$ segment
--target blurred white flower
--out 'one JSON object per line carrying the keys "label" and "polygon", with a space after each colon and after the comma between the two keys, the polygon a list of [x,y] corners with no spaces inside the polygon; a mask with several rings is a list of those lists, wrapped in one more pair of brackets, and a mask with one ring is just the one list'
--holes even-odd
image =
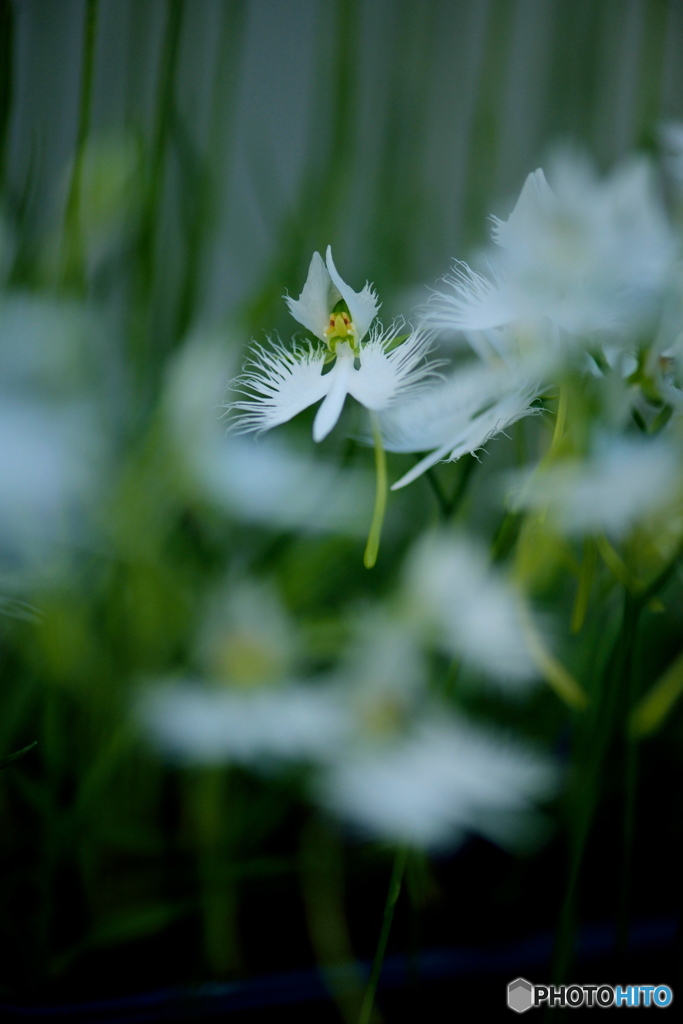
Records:
{"label": "blurred white flower", "polygon": [[455,372],[423,394],[398,405],[380,418],[384,445],[387,450],[397,452],[430,452],[392,486],[392,491],[406,486],[439,461],[455,461],[467,453],[474,454],[496,435],[501,433],[518,420],[539,411],[531,404],[539,394],[539,386],[527,379],[516,383],[509,374],[487,367],[468,367]]}
{"label": "blurred white flower", "polygon": [[405,585],[406,599],[416,619],[421,619],[426,630],[431,630],[438,646],[463,659],[511,692],[517,691],[540,677],[528,642],[522,598],[507,578],[491,566],[486,552],[473,538],[440,533],[424,537],[416,545],[407,562]]}
{"label": "blurred white flower", "polygon": [[301,645],[299,629],[283,603],[275,586],[269,581],[249,578],[241,579],[230,576],[211,598],[204,612],[197,639],[197,654],[207,678],[234,688],[247,690],[279,683],[294,671]]}
{"label": "blurred white flower", "polygon": [[95,521],[110,453],[99,402],[88,386],[83,347],[86,331],[85,311],[75,303],[60,303],[34,294],[6,294],[0,302],[0,332],[4,341],[0,349],[0,569],[5,584],[19,587],[40,582],[69,566],[71,554],[92,542],[96,532]]}
{"label": "blurred white flower", "polygon": [[404,733],[381,742],[359,741],[331,760],[316,782],[316,793],[321,804],[359,829],[366,836],[423,848],[438,849],[458,845],[470,831],[478,833],[505,847],[525,844],[538,836],[540,822],[535,813],[535,802],[551,796],[557,784],[557,773],[547,761],[518,745],[485,732],[449,714],[445,708],[437,708],[417,721]]}
{"label": "blurred white flower", "polygon": [[567,459],[521,477],[517,476],[512,498],[520,507],[543,508],[557,528],[569,534],[604,533],[614,538],[623,537],[642,519],[683,497],[679,455],[667,438],[659,437],[652,439],[600,435],[586,460]]}
{"label": "blurred white flower", "polygon": [[[345,284],[337,272],[328,246],[325,263],[317,252],[313,255],[306,283],[299,299],[286,298],[291,314],[325,344],[326,348],[314,348],[308,343],[297,342],[290,350],[278,341],[271,341],[270,346],[254,345],[246,371],[232,383],[232,388],[247,397],[228,404],[228,409],[243,413],[233,421],[234,429],[240,432],[262,432],[284,423],[308,407],[324,398],[314,420],[313,439],[320,442],[332,429],[340,416],[347,394],[373,412],[385,409],[397,399],[411,393],[433,374],[433,369],[423,360],[432,345],[428,332],[414,330],[405,341],[398,342],[402,326],[396,325],[385,333],[376,328],[364,342],[378,308],[376,295],[368,283],[359,294]],[[325,374],[322,369],[331,362],[331,367]]]}
{"label": "blurred white flower", "polygon": [[[528,175],[516,205],[507,221],[495,219],[492,236],[497,248],[490,254],[490,276],[484,276],[459,262],[446,280],[452,290],[435,294],[423,320],[428,327],[457,331],[480,331],[515,323],[524,330],[543,328],[543,324],[575,334],[629,327],[648,311],[653,297],[662,290],[670,276],[677,247],[654,186],[651,167],[644,158],[634,158],[618,166],[607,179],[599,180],[587,161],[565,152],[554,161],[551,189],[541,168]],[[553,332],[546,329],[542,341],[553,345]]]}
{"label": "blurred white flower", "polygon": [[82,545],[87,535],[87,522],[92,512],[102,455],[102,442],[93,408],[83,405],[56,407],[53,403],[3,400],[0,410],[0,565],[5,579],[48,574],[61,560],[66,549]]}
{"label": "blurred white flower", "polygon": [[331,684],[339,687],[349,718],[349,736],[382,739],[401,731],[413,720],[426,696],[429,675],[420,624],[409,615],[402,614],[399,608],[390,609],[385,606],[359,608],[348,646],[341,661],[338,676]]}
{"label": "blurred white flower", "polygon": [[265,581],[232,578],[211,598],[199,630],[196,654],[203,672],[203,681],[196,677],[162,680],[147,685],[139,696],[135,710],[139,722],[152,743],[170,758],[188,763],[235,763],[272,768],[279,761],[318,759],[348,726],[340,695],[335,688],[306,685],[297,680],[301,650],[300,632],[273,585]]}
{"label": "blurred white flower", "polygon": [[669,122],[661,125],[659,133],[664,152],[664,164],[679,189],[683,190],[683,122]]}
{"label": "blurred white flower", "polygon": [[138,699],[137,716],[150,739],[170,758],[189,764],[233,763],[259,768],[272,768],[279,762],[318,760],[327,755],[347,727],[347,720],[336,691],[293,683],[246,692],[210,687],[198,682],[184,681],[149,687]]}

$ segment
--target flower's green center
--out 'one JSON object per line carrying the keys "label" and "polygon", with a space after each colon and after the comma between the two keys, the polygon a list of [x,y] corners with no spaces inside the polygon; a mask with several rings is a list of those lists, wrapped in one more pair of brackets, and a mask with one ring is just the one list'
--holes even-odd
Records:
{"label": "flower's green center", "polygon": [[334,353],[339,342],[349,343],[355,354],[357,353],[358,345],[356,330],[345,302],[339,301],[330,314],[328,325],[324,332],[330,351]]}
{"label": "flower's green center", "polygon": [[268,648],[264,643],[264,635],[252,635],[244,630],[231,631],[217,644],[211,653],[210,668],[214,677],[239,690],[250,690],[269,685],[278,680],[283,671],[282,658],[276,648]]}

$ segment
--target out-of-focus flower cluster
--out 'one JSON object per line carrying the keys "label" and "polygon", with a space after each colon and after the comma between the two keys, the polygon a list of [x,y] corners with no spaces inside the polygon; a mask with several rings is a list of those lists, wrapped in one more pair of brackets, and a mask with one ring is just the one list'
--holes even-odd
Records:
{"label": "out-of-focus flower cluster", "polygon": [[[179,521],[190,530],[197,520],[233,563],[223,583],[203,590],[174,669],[150,672],[133,705],[144,736],[175,764],[236,764],[266,779],[282,771],[298,794],[366,836],[433,849],[454,845],[472,831],[504,845],[520,845],[543,833],[542,805],[557,792],[561,774],[552,757],[499,722],[489,723],[466,705],[469,692],[509,709],[534,698],[544,682],[576,709],[589,700],[582,683],[563,662],[567,647],[566,608],[558,586],[540,609],[536,599],[564,569],[580,581],[572,628],[579,629],[590,598],[591,574],[576,544],[593,544],[617,581],[638,591],[666,569],[683,541],[683,348],[680,239],[659,195],[653,168],[645,158],[631,159],[601,179],[585,159],[566,153],[529,175],[508,220],[493,219],[492,244],[473,267],[459,261],[408,326],[399,319],[387,330],[377,323],[378,296],[369,283],[357,293],[341,278],[328,247],[325,259],[315,252],[299,299],[287,298],[288,311],[312,337],[254,345],[240,376],[224,330],[194,330],[168,359],[149,430],[127,461],[120,441],[132,425],[110,414],[85,342],[113,324],[78,302],[7,290],[0,307],[3,337],[0,418],[0,528],[4,589],[30,590],[29,580],[55,578],[85,553],[136,559],[159,558]],[[392,521],[391,568],[384,592],[344,598],[333,644],[321,655],[283,590],[282,578],[298,572],[295,554],[280,563],[277,545],[313,535],[355,542],[368,530],[375,493],[374,531],[381,532],[387,489],[386,451],[397,492],[426,475],[439,497],[442,522],[436,529],[425,514],[412,522],[417,500]],[[488,475],[480,523],[443,498],[440,464],[466,459],[470,470],[489,441],[516,435],[515,455]],[[319,404],[311,430],[317,443],[349,422],[344,410],[348,395],[370,414],[372,429],[354,427],[351,440],[375,445],[376,484],[364,455],[339,457],[331,441],[318,450],[295,433],[257,438]],[[272,552],[239,540],[251,531],[279,537]],[[99,228],[108,218],[109,202],[92,222],[96,260],[104,259]],[[458,496],[466,492],[469,471],[450,467]],[[126,192],[133,152],[126,152],[118,184]],[[101,178],[102,166],[86,161],[83,182]],[[126,202],[126,224],[136,211]]]}
{"label": "out-of-focus flower cluster", "polygon": [[[601,179],[586,159],[564,151],[553,160],[548,179],[540,168],[529,175],[508,220],[493,219],[492,246],[475,268],[459,261],[405,332],[372,327],[379,303],[369,284],[357,294],[341,279],[328,248],[326,261],[315,253],[301,297],[287,300],[290,312],[314,337],[288,347],[278,340],[254,348],[245,373],[231,384],[229,438],[198,436],[196,452],[188,447],[187,468],[236,508],[245,506],[239,477],[267,481],[275,502],[255,502],[253,514],[288,518],[287,482],[313,495],[288,450],[257,441],[239,473],[241,433],[267,431],[322,400],[313,425],[313,440],[322,441],[338,422],[348,394],[378,417],[382,449],[415,457],[392,487],[399,490],[442,463],[473,456],[520,421],[533,418],[517,468],[500,473],[495,500],[520,532],[507,568],[495,565],[477,529],[432,529],[412,544],[389,602],[358,607],[348,618],[348,642],[323,669],[307,661],[304,640],[270,584],[236,581],[208,640],[198,641],[201,665],[193,676],[149,684],[137,708],[145,727],[161,749],[182,762],[235,762],[268,773],[295,762],[305,769],[300,782],[307,797],[370,836],[432,848],[455,843],[471,830],[508,844],[536,833],[540,820],[535,805],[555,792],[559,774],[547,757],[467,716],[434,670],[445,659],[469,672],[481,687],[494,683],[499,699],[524,699],[544,678],[570,703],[581,706],[586,694],[552,652],[562,626],[531,606],[537,581],[571,558],[575,537],[601,544],[609,565],[636,586],[662,569],[683,537],[681,452],[681,244],[660,197],[652,167],[646,158],[631,158]],[[200,406],[201,359],[187,350],[171,388],[195,372],[194,399],[169,402],[180,436]],[[318,527],[340,528],[328,515],[342,515],[343,503],[318,501]],[[344,499],[361,479],[337,482]]]}

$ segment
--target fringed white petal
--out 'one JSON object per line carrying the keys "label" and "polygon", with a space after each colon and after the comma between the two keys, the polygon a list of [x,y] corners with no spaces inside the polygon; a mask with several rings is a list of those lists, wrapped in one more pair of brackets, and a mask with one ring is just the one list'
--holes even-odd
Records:
{"label": "fringed white petal", "polygon": [[517,311],[502,281],[492,281],[473,270],[466,263],[456,262],[452,273],[443,279],[452,288],[452,293],[434,292],[423,314],[423,325],[429,329],[460,331],[483,331],[502,326],[517,319]]}
{"label": "fringed white petal", "polygon": [[539,216],[546,216],[557,204],[556,198],[546,179],[543,169],[539,168],[528,175],[515,206],[506,222],[493,216],[492,238],[503,249],[513,249],[519,240],[524,240],[529,228]]}
{"label": "fringed white petal", "polygon": [[540,391],[537,384],[525,383],[501,395],[501,376],[484,373],[472,373],[461,379],[455,376],[426,395],[398,407],[382,417],[382,429],[385,448],[390,451],[407,452],[426,451],[430,453],[392,486],[394,490],[405,487],[438,461],[454,461],[466,454],[474,454],[492,438],[520,419],[537,411],[531,404]]}
{"label": "fringed white petal", "polygon": [[257,344],[252,348],[252,358],[245,364],[245,372],[232,383],[231,390],[241,393],[247,397],[227,404],[227,409],[243,413],[233,420],[231,426],[237,433],[262,432],[284,423],[326,395],[330,385],[329,375],[322,375],[326,352],[299,344],[288,350],[281,342],[275,341],[269,349]]}
{"label": "fringed white petal", "polygon": [[[327,269],[332,280],[348,307],[359,341],[363,338],[367,332],[380,307],[375,290],[368,282],[362,291],[357,293],[345,283],[339,274],[334,263],[330,246],[328,246],[326,254]],[[328,315],[333,307],[329,306]]]}
{"label": "fringed white petal", "polygon": [[316,251],[312,257],[306,282],[299,298],[295,300],[288,296],[284,296],[291,314],[301,324],[322,340],[326,340],[325,331],[329,324],[329,317],[333,308],[342,296],[332,279],[320,254]]}
{"label": "fringed white petal", "polygon": [[433,344],[433,336],[424,331],[415,331],[403,342],[392,349],[391,346],[405,326],[399,321],[387,332],[374,331],[368,341],[361,349],[359,369],[353,373],[348,389],[350,394],[365,407],[373,411],[385,410],[399,398],[405,398],[422,390],[437,376],[436,367],[442,363],[426,362],[426,357]]}

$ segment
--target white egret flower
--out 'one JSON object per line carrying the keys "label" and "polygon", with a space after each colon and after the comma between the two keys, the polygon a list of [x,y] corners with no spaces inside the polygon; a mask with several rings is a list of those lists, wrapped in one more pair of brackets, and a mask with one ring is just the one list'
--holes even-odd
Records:
{"label": "white egret flower", "polygon": [[0,523],[0,566],[5,582],[19,588],[44,581],[69,569],[74,553],[89,548],[97,535],[97,511],[109,468],[110,446],[102,410],[102,397],[90,389],[84,354],[87,339],[97,327],[97,322],[88,320],[84,309],[76,303],[48,300],[38,293],[7,293],[0,298]]}
{"label": "white egret flower", "polygon": [[290,683],[249,692],[207,686],[192,680],[183,680],[175,683],[169,681],[150,687],[139,696],[136,710],[138,719],[152,742],[172,760],[188,764],[236,763],[258,768],[271,768],[283,762],[317,761],[326,756],[347,728],[347,719],[337,692],[300,683]]}
{"label": "white egret flower", "polygon": [[[423,360],[431,345],[431,335],[425,331],[413,331],[405,341],[399,342],[402,324],[395,325],[386,332],[371,326],[379,307],[375,290],[367,283],[361,292],[354,292],[338,275],[329,246],[325,262],[317,251],[312,258],[306,282],[299,299],[285,298],[292,316],[325,344],[322,349],[300,341],[289,350],[279,341],[271,342],[269,347],[254,345],[246,371],[233,382],[233,389],[245,395],[244,399],[229,403],[228,408],[244,413],[233,423],[238,432],[262,432],[286,422],[306,408],[323,399],[314,421],[313,439],[320,442],[335,426],[348,394],[372,412],[384,410],[398,398],[409,394],[433,374],[433,367]],[[329,372],[322,372],[332,362]]]}
{"label": "white egret flower", "polygon": [[496,247],[490,254],[490,276],[485,276],[459,262],[446,280],[452,290],[435,294],[424,318],[429,327],[462,331],[483,331],[509,324],[544,331],[544,340],[558,338],[557,331],[578,335],[624,327],[636,322],[649,310],[652,298],[666,286],[676,254],[676,244],[654,187],[650,164],[644,159],[633,159],[619,166],[605,180],[598,180],[588,162],[566,152],[555,159],[552,190],[540,168],[528,176],[508,221],[494,219],[492,237]]}
{"label": "white egret flower", "polygon": [[663,150],[665,167],[674,181],[678,189],[683,189],[683,124],[679,122],[669,122],[661,125],[659,135]]}
{"label": "white egret flower", "polygon": [[463,659],[509,692],[518,692],[539,679],[539,672],[535,662],[526,622],[528,616],[521,596],[507,578],[489,563],[487,552],[472,538],[441,533],[423,538],[415,547],[407,563],[405,594],[415,618],[421,620],[425,631],[433,636],[437,646]]}
{"label": "white egret flower", "polygon": [[593,450],[585,460],[567,459],[550,466],[542,472],[535,471],[516,482],[516,500],[519,506],[543,509],[558,529],[567,534],[577,536],[603,532],[615,539],[624,538],[636,524],[661,510],[681,503],[680,455],[666,438],[647,439],[599,435]]}
{"label": "white egret flower", "polygon": [[384,448],[394,452],[430,452],[392,486],[392,491],[406,486],[439,461],[455,461],[467,453],[474,454],[496,435],[502,433],[517,420],[540,411],[531,404],[540,392],[538,384],[523,379],[516,383],[509,374],[486,367],[474,367],[458,371],[423,394],[398,405],[380,417]]}
{"label": "white egret flower", "polygon": [[272,583],[250,579],[230,579],[212,598],[200,629],[194,658],[203,669],[203,679],[193,676],[153,681],[138,696],[135,709],[137,718],[152,743],[170,759],[189,764],[231,763],[270,768],[281,762],[318,760],[346,728],[342,695],[335,689],[300,682],[301,634]]}
{"label": "white egret flower", "polygon": [[444,849],[460,843],[473,831],[500,845],[513,847],[538,837],[540,820],[535,807],[536,801],[549,797],[557,786],[557,772],[547,760],[517,744],[484,731],[438,706],[416,720],[404,734],[388,738],[383,743],[359,738],[356,744],[334,752],[327,769],[322,771],[315,788],[319,803],[349,822],[367,836],[421,848]]}

